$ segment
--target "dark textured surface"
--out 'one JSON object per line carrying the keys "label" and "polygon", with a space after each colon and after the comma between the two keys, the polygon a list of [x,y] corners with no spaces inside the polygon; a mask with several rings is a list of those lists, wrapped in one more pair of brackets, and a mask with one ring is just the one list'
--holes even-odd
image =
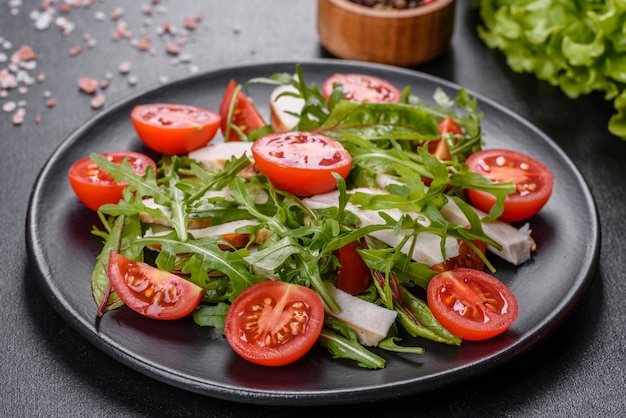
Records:
{"label": "dark textured surface", "polygon": [[[0,112],[0,219],[3,229],[0,292],[1,354],[0,416],[290,416],[301,412],[298,408],[244,405],[197,395],[153,380],[115,361],[85,340],[58,315],[35,280],[36,271],[29,263],[24,239],[28,198],[37,174],[57,146],[96,112],[89,108],[89,97],[77,90],[77,79],[83,75],[101,79],[109,72],[114,78],[106,91],[107,106],[141,89],[157,86],[162,77],[179,78],[197,69],[203,71],[241,64],[279,60],[294,61],[327,56],[319,45],[315,29],[315,1],[193,1],[162,2],[168,12],[154,14],[149,21],[141,11],[142,4],[131,2],[95,2],[91,7],[75,9],[65,15],[77,28],[65,37],[56,26],[38,32],[28,15],[37,5],[22,5],[17,16],[9,13],[8,1],[0,5],[0,36],[12,43],[0,51],[9,53],[23,43],[36,49],[38,66],[30,74],[46,73],[46,81],[33,85],[25,95],[12,90],[9,100],[27,100],[25,124],[13,127],[9,113]],[[598,93],[572,101],[560,91],[530,76],[512,73],[499,53],[487,49],[474,33],[479,18],[460,1],[456,31],[451,49],[443,58],[415,69],[447,79],[499,102],[531,122],[555,140],[580,169],[597,201],[602,229],[602,249],[598,271],[585,297],[557,330],[519,358],[493,370],[444,389],[406,398],[359,405],[307,408],[307,412],[330,415],[433,416],[619,416],[625,408],[626,364],[624,323],[626,319],[624,269],[626,261],[623,224],[625,185],[620,176],[626,156],[626,143],[608,134],[605,126],[614,109]],[[155,34],[160,22],[167,21],[181,28],[184,17],[202,14],[203,20],[182,51],[192,61],[177,63],[162,50],[163,39]],[[99,10],[109,15],[117,5],[124,7],[124,19],[136,38],[150,32],[155,53],[137,51],[128,40],[112,41],[113,22],[94,19]],[[129,76],[118,73],[118,65],[127,59],[133,64]],[[70,58],[68,50],[78,44],[86,46],[82,54]],[[58,101],[50,110],[45,105],[46,90]],[[86,32],[98,41],[94,47],[87,47],[83,37]],[[138,78],[135,86],[128,85],[130,75]],[[40,113],[42,123],[32,121]]]}

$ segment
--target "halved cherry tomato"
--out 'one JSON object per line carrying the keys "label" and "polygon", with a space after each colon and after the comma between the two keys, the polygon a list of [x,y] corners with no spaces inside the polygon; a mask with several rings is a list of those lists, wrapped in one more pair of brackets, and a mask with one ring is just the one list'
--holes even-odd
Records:
{"label": "halved cherry tomato", "polygon": [[396,86],[385,80],[371,75],[351,73],[335,73],[323,82],[321,91],[323,96],[328,99],[333,91],[335,84],[341,84],[346,100],[361,102],[387,102],[396,103],[400,101],[401,92]]}
{"label": "halved cherry tomato", "polygon": [[[529,156],[515,151],[500,149],[481,150],[473,154],[466,160],[470,171],[478,173],[495,182],[513,182],[516,186],[516,192],[507,196],[504,205],[504,211],[499,220],[511,222],[524,220],[536,214],[546,204],[553,190],[554,177],[552,173],[544,164]],[[488,212],[495,202],[495,197],[488,193],[475,190],[468,190],[468,195],[473,205],[484,212]]]}
{"label": "halved cherry tomato", "polygon": [[[440,272],[452,270],[458,268],[469,268],[478,270],[482,270],[485,264],[483,260],[465,241],[461,241],[459,247],[459,255],[449,259],[439,264],[429,267],[433,270]],[[481,241],[473,241],[472,243],[476,246],[477,250],[481,252],[484,256],[487,245]]]}
{"label": "halved cherry tomato", "polygon": [[229,123],[238,127],[247,135],[253,131],[266,125],[265,121],[251,99],[241,92],[237,96],[232,115],[232,120],[228,118],[229,113],[235,91],[238,86],[234,80],[230,80],[222,99],[219,110],[221,118],[221,130],[225,137],[229,130],[227,141],[237,141],[241,140],[239,134],[233,129],[228,130]]}
{"label": "halved cherry tomato", "polygon": [[450,133],[456,135],[463,135],[464,133],[460,126],[456,122],[452,117],[447,116],[438,123],[439,131],[442,138],[438,140],[428,142],[428,152],[439,159],[439,160],[446,161],[451,159],[451,155],[447,141],[445,139],[445,134]]}
{"label": "halved cherry tomato", "polygon": [[185,154],[204,146],[213,139],[220,125],[221,117],[215,112],[198,107],[178,104],[146,104],[136,106],[131,112],[131,121],[140,139],[153,150],[163,154],[172,155]]}
{"label": "halved cherry tomato", "polygon": [[427,302],[435,318],[448,330],[453,334],[463,339],[477,341],[491,338],[502,333],[512,325],[518,316],[518,302],[511,290],[499,280],[489,274],[479,270],[463,268],[460,268],[441,273],[432,278],[427,288]]}
{"label": "halved cherry tomato", "polygon": [[[127,182],[120,182],[116,183],[112,177],[106,172],[98,167],[90,158],[84,158],[74,163],[69,170],[68,175],[71,187],[81,202],[90,209],[97,211],[100,206],[110,203],[114,204],[119,202],[122,197],[122,190],[127,186]],[[101,154],[113,163],[120,164],[126,157],[136,173],[140,175],[144,174],[147,166],[152,166],[156,172],[156,163],[149,157],[143,154],[134,152],[110,152]]]}
{"label": "halved cherry tomato", "polygon": [[257,166],[260,172],[266,175],[277,188],[299,196],[310,196],[331,191],[336,188],[336,181],[331,172],[335,172],[345,179],[350,171],[352,159],[350,155],[338,141],[323,135],[307,132],[286,132],[265,135],[254,142],[251,149]]}
{"label": "halved cherry tomato", "polygon": [[366,290],[372,281],[371,273],[369,268],[357,251],[359,245],[358,241],[354,241],[346,245],[335,251],[335,253],[341,266],[337,270],[336,288],[353,295],[357,295]]}
{"label": "halved cherry tomato", "polygon": [[204,289],[191,282],[171,273],[159,269],[142,262],[135,262],[115,252],[111,252],[109,257],[108,270],[108,275],[111,285],[124,304],[133,310],[147,317],[163,320],[172,320],[181,318],[191,313],[201,301],[205,293]]}
{"label": "halved cherry tomato", "polygon": [[277,281],[266,281],[255,284],[244,291],[233,301],[228,311],[225,322],[225,334],[228,342],[235,352],[243,358],[254,363],[267,366],[281,366],[295,361],[305,355],[315,343],[321,331],[324,320],[324,311],[321,299],[315,291],[303,286]]}

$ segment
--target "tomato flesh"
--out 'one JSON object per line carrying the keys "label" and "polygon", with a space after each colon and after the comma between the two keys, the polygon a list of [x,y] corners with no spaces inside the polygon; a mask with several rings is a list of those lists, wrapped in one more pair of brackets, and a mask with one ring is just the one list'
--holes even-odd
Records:
{"label": "tomato flesh", "polygon": [[[122,197],[122,191],[128,184],[124,182],[115,182],[113,178],[105,171],[100,168],[89,158],[85,158],[75,162],[69,169],[68,174],[70,185],[80,201],[89,208],[96,211],[104,204],[114,204],[119,202]],[[134,152],[109,152],[101,154],[113,163],[120,164],[126,157],[136,173],[140,175],[144,174],[147,166],[152,166],[156,173],[156,163],[149,157],[143,154]]]}
{"label": "tomato flesh", "polygon": [[[458,268],[469,268],[478,270],[482,270],[485,264],[483,260],[465,241],[461,241],[459,247],[459,255],[448,259],[441,263],[430,267],[433,270],[440,272],[449,271]],[[481,241],[473,241],[472,243],[481,254],[485,256],[487,245]]]}
{"label": "tomato flesh", "polygon": [[147,104],[135,106],[131,112],[131,121],[140,139],[151,149],[162,154],[173,155],[185,154],[204,146],[213,139],[219,128],[221,119],[220,115],[212,111],[198,107],[178,104]]}
{"label": "tomato flesh", "polygon": [[279,366],[294,362],[306,354],[315,343],[322,329],[324,318],[323,304],[320,297],[313,290],[303,286],[277,281],[264,281],[251,286],[239,295],[230,306],[225,323],[225,334],[228,342],[235,352],[243,358],[253,363],[268,366]]}
{"label": "tomato flesh", "polygon": [[453,270],[441,273],[432,278],[427,288],[427,300],[434,317],[448,330],[453,334],[463,339],[476,341],[483,340],[497,336],[509,328],[514,322],[518,315],[518,302],[511,290],[499,280],[489,274],[479,270],[464,268],[458,268]]}
{"label": "tomato flesh", "polygon": [[310,196],[328,192],[336,188],[336,180],[331,173],[335,172],[345,179],[349,175],[352,159],[350,155],[341,144],[333,139],[323,135],[306,132],[287,132],[266,135],[255,141],[251,149],[256,164],[260,172],[266,175],[277,188],[299,196]]}
{"label": "tomato flesh", "polygon": [[136,312],[153,319],[168,320],[178,319],[188,315],[196,308],[201,301],[205,293],[204,289],[176,275],[156,268],[142,262],[135,262],[115,252],[111,252],[109,257],[108,270],[108,275],[111,285],[124,304]]}
{"label": "tomato flesh", "polygon": [[357,295],[366,290],[372,281],[371,273],[369,268],[357,251],[359,245],[359,241],[353,241],[334,252],[338,259],[340,266],[337,271],[336,287],[341,290],[352,295]]}
{"label": "tomato flesh", "polygon": [[227,141],[241,141],[240,134],[233,129],[229,129],[229,125],[234,125],[247,135],[253,131],[266,125],[265,121],[251,99],[241,92],[237,96],[231,119],[228,118],[231,105],[238,85],[234,80],[230,80],[224,94],[219,108],[219,112],[221,117],[221,130]]}
{"label": "tomato flesh", "polygon": [[345,100],[360,102],[377,102],[375,103],[386,102],[395,103],[399,102],[401,95],[401,91],[391,83],[381,78],[365,74],[349,73],[336,73],[325,80],[322,85],[322,94],[327,100],[333,92],[335,84],[341,84]]}
{"label": "tomato flesh", "polygon": [[[510,222],[522,221],[529,218],[539,212],[549,199],[553,189],[554,178],[553,174],[544,164],[525,154],[509,150],[495,149],[477,151],[466,160],[470,171],[478,173],[495,182],[514,182],[517,190],[505,198],[503,214],[499,217],[501,221]],[[473,205],[484,212],[488,212],[495,202],[495,197],[488,193],[476,190],[468,190],[468,195]]]}

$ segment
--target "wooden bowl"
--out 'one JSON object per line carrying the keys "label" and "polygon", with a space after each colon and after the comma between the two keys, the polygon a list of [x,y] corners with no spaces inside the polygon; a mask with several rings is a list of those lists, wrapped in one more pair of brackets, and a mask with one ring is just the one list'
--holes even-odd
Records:
{"label": "wooden bowl", "polygon": [[427,5],[409,9],[377,9],[357,4],[347,0],[318,0],[317,28],[321,43],[329,52],[339,58],[380,63],[401,66],[410,66],[423,63],[442,55],[449,47],[454,28],[455,10],[455,0],[437,0]]}

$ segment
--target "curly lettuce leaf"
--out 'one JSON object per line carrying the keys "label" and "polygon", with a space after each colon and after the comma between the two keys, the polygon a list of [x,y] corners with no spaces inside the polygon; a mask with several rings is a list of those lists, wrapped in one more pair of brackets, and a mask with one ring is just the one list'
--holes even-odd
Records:
{"label": "curly lettuce leaf", "polygon": [[626,19],[626,2],[618,0],[581,0],[577,1],[555,0],[524,0],[512,2],[505,0],[474,0],[473,4],[479,11],[482,23],[477,29],[479,36],[488,47],[500,50],[506,57],[508,65],[516,72],[533,74],[539,79],[559,87],[568,97],[575,98],[594,92],[602,92],[607,100],[612,100],[617,113],[609,119],[608,131],[626,141],[626,99],[624,93],[626,82],[626,31],[623,24]]}

